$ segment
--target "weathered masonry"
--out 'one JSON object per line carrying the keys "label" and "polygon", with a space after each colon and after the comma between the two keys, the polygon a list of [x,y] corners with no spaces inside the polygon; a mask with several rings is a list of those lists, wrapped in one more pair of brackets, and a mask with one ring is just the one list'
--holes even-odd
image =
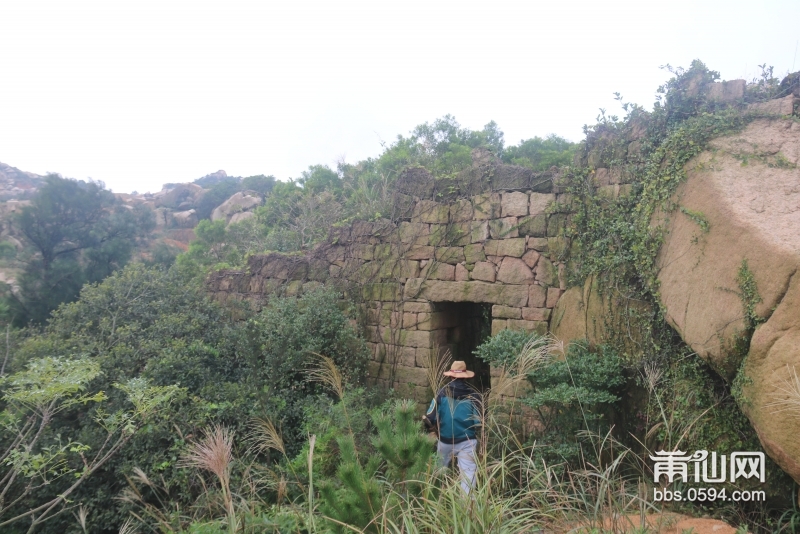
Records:
{"label": "weathered masonry", "polygon": [[486,386],[491,371],[474,360],[471,352],[486,336],[508,328],[547,333],[554,307],[566,287],[564,256],[569,245],[562,234],[568,216],[569,198],[558,189],[555,173],[535,173],[525,168],[500,164],[484,151],[477,150],[471,168],[448,180],[435,180],[422,168],[411,169],[399,178],[393,220],[359,221],[347,227],[332,228],[328,239],[306,255],[269,254],[251,257],[246,271],[222,271],[209,278],[209,290],[221,301],[234,299],[250,301],[257,309],[272,294],[294,295],[325,282],[359,290],[372,357],[368,373],[372,381],[414,397],[428,396],[425,367],[435,351],[449,350],[456,359],[468,360]]}

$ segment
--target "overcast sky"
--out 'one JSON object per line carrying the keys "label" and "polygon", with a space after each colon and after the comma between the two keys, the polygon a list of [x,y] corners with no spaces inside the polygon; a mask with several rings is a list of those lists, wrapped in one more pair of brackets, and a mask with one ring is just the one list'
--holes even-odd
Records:
{"label": "overcast sky", "polygon": [[507,145],[552,132],[578,142],[583,124],[594,122],[600,107],[619,112],[613,93],[651,109],[657,87],[670,76],[659,65],[687,66],[696,57],[728,79],[755,77],[760,63],[774,65],[777,76],[799,68],[800,0],[648,1],[387,1],[149,1],[1,0],[0,5],[0,161],[34,173],[57,172],[67,177],[102,179],[114,192],[157,191],[164,182],[189,181],[223,168],[229,175],[273,174],[281,180],[298,176],[308,165],[355,161],[381,153],[381,140],[389,142],[419,124],[450,113],[465,127],[477,129],[494,119],[504,131]]}

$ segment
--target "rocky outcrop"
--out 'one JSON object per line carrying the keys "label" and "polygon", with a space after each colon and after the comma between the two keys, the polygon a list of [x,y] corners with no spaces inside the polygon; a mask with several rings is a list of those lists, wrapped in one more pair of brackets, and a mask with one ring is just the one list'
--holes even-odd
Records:
{"label": "rocky outcrop", "polygon": [[170,189],[166,189],[154,195],[155,206],[164,207],[177,210],[187,210],[196,207],[206,190],[198,185],[191,183],[184,183],[176,185]]}
{"label": "rocky outcrop", "polygon": [[0,200],[29,198],[34,193],[44,184],[44,177],[39,175],[21,170],[0,162]]}
{"label": "rocky outcrop", "polygon": [[211,218],[212,221],[225,220],[227,224],[233,224],[245,220],[253,215],[252,210],[259,206],[263,201],[260,195],[253,191],[243,191],[234,194],[219,206],[212,211]]}
{"label": "rocky outcrop", "polygon": [[557,299],[550,324],[551,333],[566,346],[575,341],[587,341],[590,347],[611,341],[611,336],[618,336],[617,341],[626,348],[629,353],[634,354],[641,351],[640,345],[641,337],[636,321],[631,317],[651,312],[650,306],[641,301],[628,298],[612,288],[605,287],[594,277],[588,277],[583,286],[575,286],[568,289]]}
{"label": "rocky outcrop", "polygon": [[[740,404],[757,431],[766,450],[794,479],[800,481],[800,444],[795,437],[800,427],[790,415],[776,413],[780,407],[789,408],[790,392],[786,382],[800,363],[800,243],[800,125],[793,120],[764,119],[753,121],[742,133],[713,140],[708,149],[687,164],[687,181],[679,187],[673,199],[680,207],[668,217],[662,214],[657,222],[664,222],[668,235],[657,259],[661,297],[669,321],[693,349],[730,380],[736,375],[747,347],[748,328],[753,326],[746,313],[748,305],[763,324],[757,327],[751,340],[740,378],[744,394]],[[744,288],[750,279],[756,283],[757,295],[748,296]],[[782,105],[791,112],[792,107],[777,101],[776,107]]]}
{"label": "rocky outcrop", "polygon": [[186,211],[173,213],[172,216],[175,226],[182,228],[193,228],[197,225],[198,221],[194,208]]}

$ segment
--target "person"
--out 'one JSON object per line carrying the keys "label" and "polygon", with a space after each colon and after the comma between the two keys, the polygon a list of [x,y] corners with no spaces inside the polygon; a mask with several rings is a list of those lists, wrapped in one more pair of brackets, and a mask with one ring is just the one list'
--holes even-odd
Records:
{"label": "person", "polygon": [[476,434],[480,425],[481,401],[480,394],[466,381],[476,374],[468,369],[464,361],[454,361],[449,371],[442,373],[454,379],[440,390],[433,399],[423,420],[428,427],[438,429],[439,440],[436,448],[443,466],[447,467],[455,455],[461,472],[461,487],[468,494],[474,485],[476,468],[475,456],[477,443]]}

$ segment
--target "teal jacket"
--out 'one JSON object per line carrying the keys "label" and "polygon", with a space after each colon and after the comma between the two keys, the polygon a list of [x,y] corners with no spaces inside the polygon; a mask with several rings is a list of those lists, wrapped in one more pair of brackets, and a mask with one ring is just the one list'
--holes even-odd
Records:
{"label": "teal jacket", "polygon": [[432,427],[438,425],[439,433],[439,440],[445,443],[455,444],[471,439],[475,439],[477,430],[481,421],[481,395],[462,379],[457,379],[440,390],[432,401],[425,417]]}

